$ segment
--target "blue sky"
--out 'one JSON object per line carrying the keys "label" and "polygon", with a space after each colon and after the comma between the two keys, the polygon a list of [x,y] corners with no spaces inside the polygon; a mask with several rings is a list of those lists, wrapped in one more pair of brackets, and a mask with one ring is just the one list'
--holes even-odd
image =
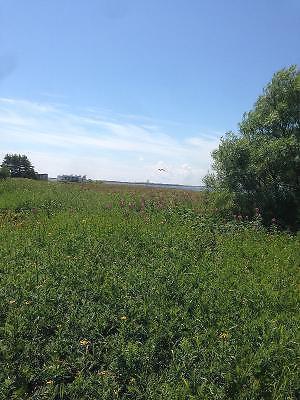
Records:
{"label": "blue sky", "polygon": [[[235,130],[244,112],[250,109],[265,85],[276,71],[286,66],[300,63],[300,2],[296,0],[226,0],[146,0],[0,0],[0,157],[7,152],[27,153],[38,170],[54,176],[63,173],[78,173],[101,179],[140,180],[192,184],[199,184],[210,166],[210,153],[218,144],[220,136],[229,130]],[[164,168],[168,172],[160,172],[157,168]]]}

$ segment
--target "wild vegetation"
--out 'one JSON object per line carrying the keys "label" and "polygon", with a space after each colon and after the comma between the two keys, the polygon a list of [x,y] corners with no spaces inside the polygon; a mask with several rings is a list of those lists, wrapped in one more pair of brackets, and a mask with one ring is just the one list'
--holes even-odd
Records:
{"label": "wild vegetation", "polygon": [[22,179],[0,181],[0,399],[156,399],[296,399],[300,396],[297,335],[299,324],[299,236],[279,231],[275,222],[268,230],[261,225],[260,210],[254,210],[255,218],[249,222],[243,215],[231,216],[231,204],[215,193],[201,193],[108,186],[99,184],[58,184]]}
{"label": "wild vegetation", "polygon": [[5,179],[10,176],[13,178],[21,178],[36,179],[37,175],[30,161],[26,155],[14,154],[6,154],[2,163],[0,171],[0,179]]}
{"label": "wild vegetation", "polygon": [[255,104],[253,110],[245,114],[240,124],[238,133],[228,132],[221,142],[219,148],[213,153],[214,165],[213,163],[214,173],[206,177],[206,184],[216,190],[229,191],[233,196],[233,201],[238,212],[252,216],[255,208],[261,208],[263,221],[268,226],[275,217],[282,227],[294,230],[300,229],[300,74],[296,66],[291,66],[276,73]]}

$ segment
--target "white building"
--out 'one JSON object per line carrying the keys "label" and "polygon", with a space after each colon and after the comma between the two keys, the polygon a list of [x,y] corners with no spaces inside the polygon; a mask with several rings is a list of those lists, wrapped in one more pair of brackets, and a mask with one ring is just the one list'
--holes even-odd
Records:
{"label": "white building", "polygon": [[74,182],[81,183],[86,182],[86,175],[80,176],[82,175],[61,175],[57,176],[57,181],[60,182],[67,182],[65,183]]}

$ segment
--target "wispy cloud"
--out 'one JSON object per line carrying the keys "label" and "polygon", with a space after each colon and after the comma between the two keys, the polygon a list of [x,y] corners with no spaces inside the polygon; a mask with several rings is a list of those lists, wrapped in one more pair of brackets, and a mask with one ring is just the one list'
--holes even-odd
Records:
{"label": "wispy cloud", "polygon": [[[211,135],[183,136],[170,133],[172,129],[171,124],[167,131],[154,121],[136,116],[106,115],[94,109],[86,110],[71,110],[67,107],[50,103],[39,103],[21,99],[0,98],[0,136],[2,144],[2,155],[6,152],[20,152],[29,154],[37,169],[48,172],[52,176],[62,173],[83,173],[93,178],[104,179],[115,179],[135,181],[146,180],[161,182],[192,184],[199,184],[211,165],[210,152],[218,146],[219,135],[213,131]],[[166,171],[158,171],[161,167]]]}

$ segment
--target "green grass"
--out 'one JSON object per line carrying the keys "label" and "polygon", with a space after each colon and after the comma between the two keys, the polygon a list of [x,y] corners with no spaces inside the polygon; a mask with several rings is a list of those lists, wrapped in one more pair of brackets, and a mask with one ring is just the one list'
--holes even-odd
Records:
{"label": "green grass", "polygon": [[63,185],[23,180],[8,180],[0,184],[0,399],[146,399],[171,399],[296,399],[300,396],[298,335],[299,329],[299,276],[300,242],[299,237],[276,231],[268,232],[259,226],[259,222],[225,222],[223,210],[215,210],[216,202],[209,194],[151,190],[97,185]]}

